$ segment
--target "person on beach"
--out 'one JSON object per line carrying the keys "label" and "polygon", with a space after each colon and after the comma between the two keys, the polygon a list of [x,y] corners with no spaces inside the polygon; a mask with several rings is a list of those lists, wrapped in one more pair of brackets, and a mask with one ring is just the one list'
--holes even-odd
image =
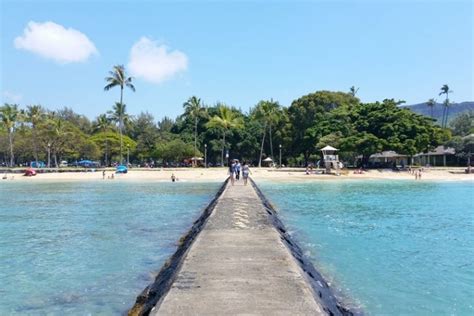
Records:
{"label": "person on beach", "polygon": [[422,174],[422,170],[419,170],[418,177],[419,180],[421,180]]}
{"label": "person on beach", "polygon": [[176,181],[176,176],[175,178],[174,172],[171,176],[171,181],[174,182]]}
{"label": "person on beach", "polygon": [[106,177],[106,172],[104,169],[102,173],[103,181]]}
{"label": "person on beach", "polygon": [[249,168],[249,167],[245,161],[243,162],[242,171],[242,176],[244,181],[244,185],[247,185],[248,177],[251,172]]}
{"label": "person on beach", "polygon": [[229,169],[228,171],[230,179],[232,185],[234,185],[235,179],[235,167],[236,165],[234,161],[229,161]]}

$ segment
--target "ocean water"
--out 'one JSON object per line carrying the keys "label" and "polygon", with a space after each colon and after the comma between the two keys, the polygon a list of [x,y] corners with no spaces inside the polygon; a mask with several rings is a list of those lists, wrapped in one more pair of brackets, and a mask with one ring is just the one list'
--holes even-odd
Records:
{"label": "ocean water", "polygon": [[117,181],[42,183],[5,181],[0,183],[0,315],[20,314],[25,315],[102,315],[121,314],[134,304],[136,296],[151,282],[163,263],[174,251],[181,235],[187,230],[216,193],[221,183],[159,183],[121,182]]}
{"label": "ocean water", "polygon": [[474,182],[384,181],[323,181],[318,183],[280,184],[265,182],[259,183],[260,188],[278,210],[283,221],[318,269],[348,305],[361,308],[367,315],[474,315]]}

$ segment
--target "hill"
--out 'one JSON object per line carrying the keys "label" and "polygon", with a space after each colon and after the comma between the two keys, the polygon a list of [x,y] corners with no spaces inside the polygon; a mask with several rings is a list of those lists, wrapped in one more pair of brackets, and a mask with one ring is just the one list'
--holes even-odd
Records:
{"label": "hill", "polygon": [[[450,106],[448,116],[448,121],[455,117],[459,114],[470,110],[474,111],[474,101],[465,101],[467,102],[455,103]],[[422,103],[418,104],[402,106],[409,108],[416,113],[421,114],[427,116],[431,116],[431,111],[430,107],[428,107],[426,103]],[[444,107],[442,103],[436,103],[433,109],[433,118],[440,122],[443,114],[443,107]]]}

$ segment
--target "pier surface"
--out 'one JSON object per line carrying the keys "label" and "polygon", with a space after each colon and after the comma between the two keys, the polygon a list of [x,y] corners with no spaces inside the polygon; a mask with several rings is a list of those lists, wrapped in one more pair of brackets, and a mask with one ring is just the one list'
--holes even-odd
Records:
{"label": "pier surface", "polygon": [[229,184],[219,199],[214,210],[205,226],[189,250],[170,290],[158,305],[151,311],[150,315],[233,315],[237,314],[258,315],[326,315],[321,306],[316,300],[311,288],[291,253],[281,240],[281,236],[270,221],[263,203],[250,183],[246,186],[236,180],[235,187]]}

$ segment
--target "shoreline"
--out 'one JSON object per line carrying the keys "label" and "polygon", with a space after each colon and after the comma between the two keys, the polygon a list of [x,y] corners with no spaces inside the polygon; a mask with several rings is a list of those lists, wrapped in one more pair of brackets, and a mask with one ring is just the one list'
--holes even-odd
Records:
{"label": "shoreline", "polygon": [[[74,170],[70,171],[68,170],[40,172],[35,176],[29,177],[23,176],[22,173],[13,172],[0,171],[0,177],[6,175],[7,179],[0,181],[0,182],[7,182],[11,180],[31,182],[66,181],[148,181],[171,182],[171,175],[174,174],[179,182],[190,182],[223,181],[228,177],[227,168],[175,168],[171,169],[132,169],[126,174],[115,174],[114,169],[106,169],[106,179],[101,178],[103,169],[78,171]],[[410,180],[419,182],[428,181],[474,181],[474,174],[470,174],[462,173],[465,168],[458,167],[456,168],[430,168],[423,171],[421,180],[415,180],[415,176],[405,171],[397,172],[389,170],[370,170],[366,171],[362,174],[353,174],[354,170],[344,170],[340,176],[321,174],[311,174],[307,175],[304,168],[285,168],[281,169],[265,168],[251,168],[251,177],[256,181],[269,181],[290,183],[297,182],[337,181],[352,180]],[[108,179],[113,173],[115,179]]]}

